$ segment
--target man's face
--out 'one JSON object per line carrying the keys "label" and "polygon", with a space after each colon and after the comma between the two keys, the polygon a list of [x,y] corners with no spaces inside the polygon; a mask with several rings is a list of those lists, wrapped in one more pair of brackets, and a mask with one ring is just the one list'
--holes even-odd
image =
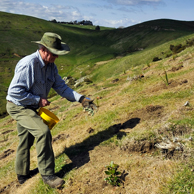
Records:
{"label": "man's face", "polygon": [[54,63],[55,59],[58,58],[58,55],[56,55],[52,53],[47,49],[46,49],[44,53],[44,57],[43,60],[45,63],[46,64],[50,63]]}

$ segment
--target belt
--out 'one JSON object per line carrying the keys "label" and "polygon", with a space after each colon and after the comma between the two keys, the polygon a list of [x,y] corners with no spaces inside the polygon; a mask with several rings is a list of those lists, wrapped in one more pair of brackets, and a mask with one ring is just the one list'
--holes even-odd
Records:
{"label": "belt", "polygon": [[[26,106],[25,108],[30,109],[36,112],[37,114],[37,109]],[[15,104],[11,101],[7,100],[7,102]]]}

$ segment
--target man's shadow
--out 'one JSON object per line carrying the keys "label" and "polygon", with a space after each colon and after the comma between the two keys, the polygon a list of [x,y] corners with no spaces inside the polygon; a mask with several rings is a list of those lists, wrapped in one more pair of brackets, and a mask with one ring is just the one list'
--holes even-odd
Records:
{"label": "man's shadow", "polygon": [[[90,161],[89,155],[89,151],[94,149],[94,147],[116,135],[118,139],[121,139],[126,133],[122,131],[122,132],[119,130],[129,128],[131,129],[135,127],[140,121],[140,118],[133,118],[129,120],[122,124],[121,123],[111,126],[103,131],[100,132],[94,135],[89,137],[82,142],[65,149],[62,154],[65,153],[69,158],[72,162],[63,166],[61,170],[56,173],[56,175],[62,178],[66,173],[70,171],[74,168],[78,168],[87,163]],[[59,156],[57,158],[61,156],[59,154]]]}

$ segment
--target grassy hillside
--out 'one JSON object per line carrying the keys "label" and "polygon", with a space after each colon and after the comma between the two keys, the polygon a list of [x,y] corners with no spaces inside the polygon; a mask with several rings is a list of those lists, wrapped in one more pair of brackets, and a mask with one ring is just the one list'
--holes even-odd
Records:
{"label": "grassy hillside", "polygon": [[[80,27],[49,22],[41,19],[20,15],[0,12],[0,30],[1,34],[0,39],[1,44],[0,53],[0,87],[1,93],[0,110],[0,114],[5,113],[5,99],[7,88],[13,75],[15,66],[17,62],[20,58],[33,52],[37,49],[37,45],[30,42],[33,40],[40,40],[44,32],[49,31],[55,32],[61,35],[63,40],[70,46],[71,52],[67,55],[59,58],[56,63],[57,63],[61,76],[73,76],[76,78],[80,78],[80,71],[82,75],[91,74],[96,63],[97,62],[111,59],[120,56],[130,55],[138,50],[155,48],[155,47],[164,43],[193,33],[193,22],[186,22],[170,20],[156,20],[147,22],[123,29],[112,29],[101,27],[101,31],[95,31],[95,28],[89,27],[83,28],[83,26]],[[153,55],[145,59],[149,62],[152,62]]]}
{"label": "grassy hillside", "polygon": [[[50,99],[51,105],[47,108],[53,112],[60,118],[60,122],[53,128],[52,133],[56,163],[55,172],[66,181],[64,187],[58,190],[52,189],[43,184],[40,174],[36,174],[23,185],[18,184],[14,170],[15,153],[18,143],[16,127],[16,122],[8,116],[0,120],[0,193],[29,194],[38,193],[42,194],[49,193],[96,194],[100,193],[105,194],[126,194],[130,193],[135,194],[143,193],[148,194],[193,193],[194,187],[193,171],[194,161],[193,154],[194,148],[193,137],[194,119],[193,115],[194,101],[194,80],[193,76],[194,64],[194,47],[187,43],[194,39],[192,22],[185,22],[169,20],[159,20],[147,22],[124,29],[118,29],[104,30],[100,32],[55,24],[34,18],[28,18],[40,23],[47,32],[50,25],[55,27],[72,49],[71,53],[56,60],[61,76],[70,75],[80,77],[80,71],[91,75],[92,83],[76,88],[77,92],[91,97],[99,107],[98,112],[93,116],[89,116],[82,108],[79,103],[71,103],[57,95]],[[114,187],[104,181],[107,176],[105,172],[107,170],[105,166],[110,165],[111,161],[119,165],[121,187]],[[12,52],[2,55],[2,70],[12,77],[14,62],[20,59],[13,57]],[[35,144],[31,151],[31,169],[37,168]],[[178,52],[170,50],[170,45],[181,45],[185,48]],[[29,43],[29,52],[26,48],[25,55],[37,48]],[[33,40],[30,36],[28,41],[40,39],[41,34],[34,34]],[[6,87],[9,81],[5,79],[1,84]],[[160,61],[152,62],[154,57],[158,57]],[[24,54],[17,50],[20,55]]]}
{"label": "grassy hillside", "polygon": [[[81,105],[77,103],[71,103],[57,96],[50,99],[52,102],[48,108],[60,118],[60,122],[56,125],[52,131],[53,139],[53,144],[56,160],[56,173],[66,181],[64,187],[59,190],[54,190],[43,184],[40,174],[36,175],[21,186],[18,185],[14,171],[14,162],[16,149],[18,142],[16,128],[16,123],[9,116],[1,120],[0,126],[1,130],[0,178],[0,182],[1,193],[71,193],[75,194],[80,193],[88,194],[91,193],[102,193],[106,194],[117,193],[127,194],[128,193],[137,194],[141,193],[150,194],[151,190],[153,194],[174,193],[193,193],[193,150],[194,146],[193,141],[193,112],[194,96],[193,92],[194,82],[193,76],[194,54],[194,47],[189,47],[174,56],[164,59],[158,62],[152,62],[148,65],[143,63],[129,69],[119,74],[110,76],[105,79],[78,88],[77,91],[83,94],[89,95],[99,106],[98,112],[93,116],[89,116],[83,112]],[[120,187],[113,187],[103,180],[107,177],[105,165],[110,165],[111,161],[119,165],[118,169],[122,174],[122,183]],[[31,170],[37,167],[35,146],[31,151]],[[166,82],[164,69],[168,78],[168,85]],[[114,63],[113,61],[107,62],[106,65]],[[129,58],[126,55],[123,60]],[[162,148],[156,148],[158,144]],[[119,61],[115,59],[115,64]]]}

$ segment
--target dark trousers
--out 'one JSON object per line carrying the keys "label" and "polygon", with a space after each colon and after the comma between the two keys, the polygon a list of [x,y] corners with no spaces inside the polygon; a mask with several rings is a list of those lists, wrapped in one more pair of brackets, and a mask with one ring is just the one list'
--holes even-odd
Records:
{"label": "dark trousers", "polygon": [[22,106],[18,106],[13,103],[9,102],[7,102],[7,111],[10,115],[11,117],[17,121],[17,127],[19,139],[19,144],[17,149],[16,158],[16,174],[23,175],[28,175],[30,170],[30,149],[33,144],[35,139],[36,139],[36,149],[37,153],[38,167],[40,174],[45,175],[53,175],[55,166],[54,159],[54,155],[52,145],[52,137],[49,129],[47,125],[45,124],[44,123],[42,119],[34,110],[28,109]]}

